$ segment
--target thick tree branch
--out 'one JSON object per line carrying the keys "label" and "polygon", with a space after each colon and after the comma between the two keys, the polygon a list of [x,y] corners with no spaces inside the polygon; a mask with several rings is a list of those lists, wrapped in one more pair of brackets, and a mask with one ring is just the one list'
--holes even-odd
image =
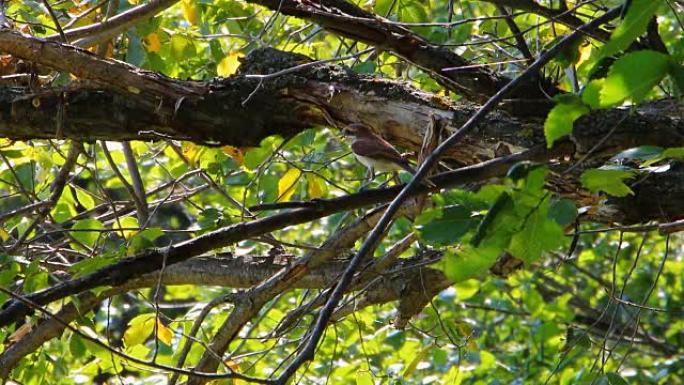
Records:
{"label": "thick tree branch", "polygon": [[126,94],[139,94],[143,92],[155,95],[176,98],[192,96],[201,93],[203,90],[190,82],[178,82],[157,73],[143,70],[125,63],[110,59],[103,59],[88,51],[77,47],[37,38],[8,30],[1,30],[0,35],[0,52],[6,53],[18,58],[38,63],[62,71],[69,72],[81,78],[95,81],[105,84],[109,87],[122,91]]}
{"label": "thick tree branch", "polygon": [[[473,68],[466,71],[442,71],[446,68],[468,66],[470,62],[446,48],[436,46],[420,36],[403,27],[390,23],[386,19],[362,9],[344,0],[326,0],[319,2],[313,2],[298,0],[248,0],[248,2],[260,4],[280,13],[310,20],[338,35],[369,44],[383,50],[387,50],[427,71],[433,78],[445,87],[474,101],[483,102],[498,91],[508,80],[497,75],[484,67]],[[539,85],[535,79],[521,85],[511,96],[512,98],[543,99],[558,92],[554,87],[548,84]]]}

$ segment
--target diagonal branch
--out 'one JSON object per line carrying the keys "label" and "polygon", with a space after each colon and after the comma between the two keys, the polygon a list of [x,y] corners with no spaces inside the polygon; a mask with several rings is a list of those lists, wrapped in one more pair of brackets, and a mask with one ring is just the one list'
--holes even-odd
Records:
{"label": "diagonal branch", "polygon": [[585,30],[602,24],[620,14],[621,6],[609,11],[580,28],[562,40],[533,63],[520,75],[509,83],[490,99],[458,130],[436,148],[421,165],[411,180],[392,201],[378,223],[352,259],[348,266],[310,330],[308,337],[300,347],[299,352],[290,365],[285,368],[275,382],[279,385],[284,385],[304,363],[312,359],[319,341],[337,305],[341,299],[362,261],[374,251],[394,216],[409,196],[418,189],[422,180],[445,151],[457,143],[485,117],[509,92],[526,79],[532,77],[540,68],[551,60],[566,47],[576,41]]}
{"label": "diagonal branch", "polygon": [[143,92],[155,95],[177,98],[201,94],[203,90],[190,82],[179,82],[158,73],[143,70],[120,61],[109,59],[103,59],[88,51],[77,47],[37,38],[8,30],[2,30],[0,34],[0,51],[22,59],[42,64],[60,71],[69,72],[80,78],[96,81],[105,84],[110,87],[128,93],[138,94]]}

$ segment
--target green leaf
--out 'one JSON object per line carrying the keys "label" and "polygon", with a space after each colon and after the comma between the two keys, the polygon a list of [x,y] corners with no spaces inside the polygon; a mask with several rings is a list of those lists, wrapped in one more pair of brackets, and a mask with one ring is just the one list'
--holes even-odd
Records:
{"label": "green leaf", "polygon": [[593,109],[598,109],[607,107],[601,104],[601,99],[600,94],[604,84],[605,79],[601,78],[602,79],[594,79],[589,82],[584,88],[581,93],[581,98],[583,103],[587,105]]}
{"label": "green leaf", "polygon": [[551,148],[556,140],[572,133],[574,122],[580,117],[589,112],[589,108],[578,98],[576,98],[572,101],[565,101],[562,103],[556,105],[549,113],[544,124],[544,131],[548,148]]}
{"label": "green leaf", "polygon": [[254,170],[268,157],[270,153],[269,149],[258,147],[260,148],[255,148],[251,149],[245,153],[244,158],[244,164],[247,169]]}
{"label": "green leaf", "polygon": [[372,374],[368,371],[362,370],[361,371],[357,371],[356,376],[356,385],[374,385],[374,382]]}
{"label": "green leaf", "polygon": [[533,263],[540,259],[542,252],[554,249],[562,244],[564,240],[564,234],[562,229],[558,223],[548,217],[548,203],[546,202],[537,207],[527,218],[522,231],[515,233],[511,239],[508,251],[514,256],[522,260],[528,265]]}
{"label": "green leaf", "polygon": [[645,50],[630,53],[619,59],[612,65],[606,78],[600,93],[601,105],[606,106],[619,104],[627,99],[638,102],[644,99],[654,86],[656,86],[664,77],[668,73],[670,60],[668,55],[654,51]]}
{"label": "green leaf", "polygon": [[76,197],[81,205],[86,209],[88,210],[92,209],[95,205],[95,202],[92,196],[84,190],[80,188],[75,189],[76,193]]}
{"label": "green leaf", "polygon": [[[71,232],[71,236],[83,244],[89,247],[93,247],[99,238],[102,236],[103,232],[98,230],[104,230],[105,227],[102,222],[96,219],[84,219],[82,220],[76,221],[74,225],[72,226],[72,230],[78,230]],[[96,230],[94,231],[87,231],[89,230]]]}
{"label": "green leaf", "polygon": [[102,255],[93,257],[90,258],[86,258],[72,265],[68,270],[73,273],[75,277],[82,276],[92,272],[110,264],[117,259],[115,256],[109,255]]}
{"label": "green leaf", "polygon": [[584,172],[580,178],[583,186],[592,192],[598,192],[602,191],[610,195],[618,197],[623,197],[634,193],[624,182],[626,180],[634,176],[635,172],[633,170],[613,169],[591,169]]}
{"label": "green leaf", "polygon": [[678,89],[680,94],[684,94],[684,65],[671,61],[669,72],[674,82]]}
{"label": "green leaf", "polygon": [[460,301],[464,301],[474,296],[480,290],[481,284],[480,280],[474,279],[469,279],[458,283],[454,285],[456,292],[456,298]]}
{"label": "green leaf", "polygon": [[566,199],[561,199],[553,202],[550,206],[548,216],[555,221],[558,225],[562,226],[566,226],[574,222],[578,214],[578,211],[576,205],[573,201]]}
{"label": "green leaf", "polygon": [[608,383],[611,385],[628,385],[628,382],[620,376],[618,374],[614,373],[610,372],[612,373],[606,373],[606,378],[608,379]]}
{"label": "green leaf", "polygon": [[[435,218],[417,226],[418,233],[422,240],[431,245],[440,246],[453,244],[459,241],[463,235],[476,226],[479,222],[478,218],[474,217],[471,209],[462,205],[453,205],[445,207],[428,210],[420,215],[423,221],[429,217]],[[422,222],[419,217],[418,223]]]}
{"label": "green leaf", "polygon": [[468,245],[458,250],[457,254],[449,252],[445,253],[441,268],[449,279],[455,283],[459,283],[472,278],[477,278],[487,273],[489,269],[495,262],[502,250],[500,247],[487,245],[476,248]]}
{"label": "green leaf", "polygon": [[177,34],[172,36],[170,40],[171,56],[176,60],[185,60],[194,56],[196,52],[195,46],[193,40],[181,34]]}
{"label": "green leaf", "polygon": [[610,40],[604,45],[601,54],[602,57],[611,56],[626,49],[634,40],[645,32],[650,21],[663,1],[661,0],[632,0],[625,16],[620,25],[612,32]]}

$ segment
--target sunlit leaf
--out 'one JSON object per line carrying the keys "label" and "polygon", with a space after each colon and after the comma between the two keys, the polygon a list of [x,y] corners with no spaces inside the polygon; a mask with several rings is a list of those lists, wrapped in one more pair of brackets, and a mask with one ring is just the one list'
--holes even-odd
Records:
{"label": "sunlit leaf", "polygon": [[239,59],[243,56],[237,52],[233,52],[226,56],[218,63],[217,68],[217,74],[223,77],[227,77],[235,74],[240,65],[240,61]]}
{"label": "sunlit leaf", "polygon": [[618,60],[611,66],[600,93],[601,101],[601,105],[614,105],[622,102],[627,99],[638,102],[644,99],[654,86],[655,86],[667,75],[670,61],[669,56],[659,52],[653,51],[638,51],[627,54]]}
{"label": "sunlit leaf", "polygon": [[146,49],[150,52],[158,53],[161,49],[161,42],[158,34],[156,33],[150,33],[144,38],[144,42]]}
{"label": "sunlit leaf", "polygon": [[128,326],[122,337],[127,348],[130,347],[141,344],[153,333],[156,318],[154,314],[148,313],[144,314],[140,314],[129,321]]}
{"label": "sunlit leaf", "polygon": [[623,197],[634,193],[624,182],[634,176],[635,172],[631,170],[615,169],[591,169],[584,172],[581,176],[582,185],[589,190],[593,192],[604,192],[611,195],[619,197]]}
{"label": "sunlit leaf", "polygon": [[105,228],[102,222],[96,219],[84,219],[75,222],[75,223],[72,227],[71,236],[83,244],[89,247],[93,247],[98,240],[102,236],[103,232],[98,230],[104,230]]}
{"label": "sunlit leaf", "polygon": [[280,202],[289,201],[292,196],[296,191],[299,179],[301,175],[301,170],[295,168],[291,168],[281,177],[278,183],[278,201]]}
{"label": "sunlit leaf", "polygon": [[601,51],[601,56],[610,56],[626,49],[634,40],[645,32],[650,20],[663,2],[662,0],[630,0],[628,9],[623,20],[612,33],[610,39],[604,46]]}
{"label": "sunlit leaf", "polygon": [[199,15],[198,0],[182,0],[181,4],[184,18],[189,24],[194,25],[198,25],[199,21]]}
{"label": "sunlit leaf", "polygon": [[567,100],[556,105],[549,113],[544,124],[544,131],[548,147],[551,148],[556,140],[572,133],[574,122],[580,117],[589,112],[589,108],[578,99],[574,99],[572,101]]}

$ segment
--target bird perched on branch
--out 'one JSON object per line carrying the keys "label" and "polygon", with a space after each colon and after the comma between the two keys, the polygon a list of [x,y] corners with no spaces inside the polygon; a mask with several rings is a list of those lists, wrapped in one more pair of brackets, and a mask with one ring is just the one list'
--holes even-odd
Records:
{"label": "bird perched on branch", "polygon": [[370,127],[361,123],[355,123],[345,127],[342,133],[352,139],[351,148],[353,153],[358,160],[368,168],[371,181],[374,177],[374,171],[387,172],[391,172],[403,170],[415,175],[415,169],[413,169],[404,157],[398,152],[394,146],[378,135],[374,133]]}

